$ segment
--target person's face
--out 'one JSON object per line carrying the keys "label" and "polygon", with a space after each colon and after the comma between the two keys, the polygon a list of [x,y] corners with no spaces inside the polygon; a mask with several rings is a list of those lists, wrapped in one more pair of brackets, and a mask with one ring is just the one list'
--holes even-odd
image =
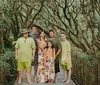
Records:
{"label": "person's face", "polygon": [[35,35],[37,32],[37,28],[36,27],[32,27],[32,31]]}
{"label": "person's face", "polygon": [[64,40],[66,39],[66,35],[65,34],[61,34],[61,39]]}
{"label": "person's face", "polygon": [[23,37],[27,38],[28,37],[28,33],[23,33]]}
{"label": "person's face", "polygon": [[50,42],[48,42],[48,47],[52,47],[52,43]]}
{"label": "person's face", "polygon": [[52,39],[55,35],[55,33],[51,31],[52,32],[49,32],[50,39],[51,37]]}
{"label": "person's face", "polygon": [[45,36],[45,33],[43,32],[41,32],[40,36],[43,37]]}

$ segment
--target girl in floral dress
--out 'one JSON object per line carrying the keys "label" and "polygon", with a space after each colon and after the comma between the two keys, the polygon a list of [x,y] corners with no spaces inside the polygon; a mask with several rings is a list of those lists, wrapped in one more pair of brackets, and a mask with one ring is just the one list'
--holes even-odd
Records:
{"label": "girl in floral dress", "polygon": [[45,54],[44,52],[45,62],[45,79],[48,83],[52,83],[54,80],[55,75],[54,66],[55,52],[55,48],[54,50],[53,44],[50,40],[48,43],[47,41],[47,48],[45,48]]}
{"label": "girl in floral dress", "polygon": [[38,63],[37,76],[37,83],[44,83],[46,81],[45,78],[45,72],[44,59],[44,49],[46,46],[46,41],[44,32],[42,32],[39,34],[39,38],[37,39],[38,45]]}

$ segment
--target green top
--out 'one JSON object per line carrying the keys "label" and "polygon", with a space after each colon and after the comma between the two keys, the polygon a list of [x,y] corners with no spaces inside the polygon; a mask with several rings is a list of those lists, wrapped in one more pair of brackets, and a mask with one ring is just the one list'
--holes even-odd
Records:
{"label": "green top", "polygon": [[[52,42],[54,46],[56,54],[58,50],[62,48],[61,45],[60,41],[56,36],[53,40],[49,40],[52,41]],[[61,52],[56,58],[55,61],[59,61],[59,57],[61,56]]]}
{"label": "green top", "polygon": [[22,37],[18,39],[16,43],[15,48],[18,48],[18,61],[21,62],[27,62],[32,60],[32,52],[33,48],[37,47],[35,45],[35,43],[33,39],[28,37],[29,38],[27,38]]}
{"label": "green top", "polygon": [[[67,55],[68,52],[71,52],[71,46],[69,42],[70,41],[65,40],[67,41],[61,41],[62,49],[62,50],[61,63],[64,64],[65,64],[65,62]],[[69,57],[69,62],[71,59],[71,54]]]}

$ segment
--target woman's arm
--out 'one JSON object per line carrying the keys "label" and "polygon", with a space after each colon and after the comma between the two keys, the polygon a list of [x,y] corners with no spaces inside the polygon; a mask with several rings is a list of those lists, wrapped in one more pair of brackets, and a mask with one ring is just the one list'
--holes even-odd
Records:
{"label": "woman's arm", "polygon": [[53,55],[55,61],[55,48],[53,48]]}
{"label": "woman's arm", "polygon": [[47,49],[44,49],[44,65],[46,65],[46,53]]}

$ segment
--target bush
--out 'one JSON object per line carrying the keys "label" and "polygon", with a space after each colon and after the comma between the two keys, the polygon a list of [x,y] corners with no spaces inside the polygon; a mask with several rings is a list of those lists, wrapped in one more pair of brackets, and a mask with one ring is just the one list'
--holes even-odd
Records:
{"label": "bush", "polygon": [[[5,71],[5,74],[0,75],[0,79],[2,75],[3,76],[4,75],[6,77],[4,81],[6,82],[4,82],[5,84],[3,85],[13,85],[16,79],[17,75],[17,71],[16,67],[17,69],[16,64],[15,57],[14,52],[13,52],[10,50],[6,51],[0,58],[0,69],[2,69]],[[0,71],[1,71],[2,70],[0,70]],[[0,83],[0,85],[1,85],[1,84]]]}
{"label": "bush", "polygon": [[10,64],[6,63],[8,62],[0,61],[0,85],[4,85],[4,81],[6,80],[6,76],[9,72],[10,70],[10,66],[11,68]]}
{"label": "bush", "polygon": [[73,79],[76,85],[100,85],[100,76],[99,78],[100,74],[100,52],[98,51],[96,51],[96,55],[94,55],[91,53],[81,52],[83,51],[77,50],[73,50],[72,53],[73,67],[72,71],[73,71],[72,75],[72,79]]}

